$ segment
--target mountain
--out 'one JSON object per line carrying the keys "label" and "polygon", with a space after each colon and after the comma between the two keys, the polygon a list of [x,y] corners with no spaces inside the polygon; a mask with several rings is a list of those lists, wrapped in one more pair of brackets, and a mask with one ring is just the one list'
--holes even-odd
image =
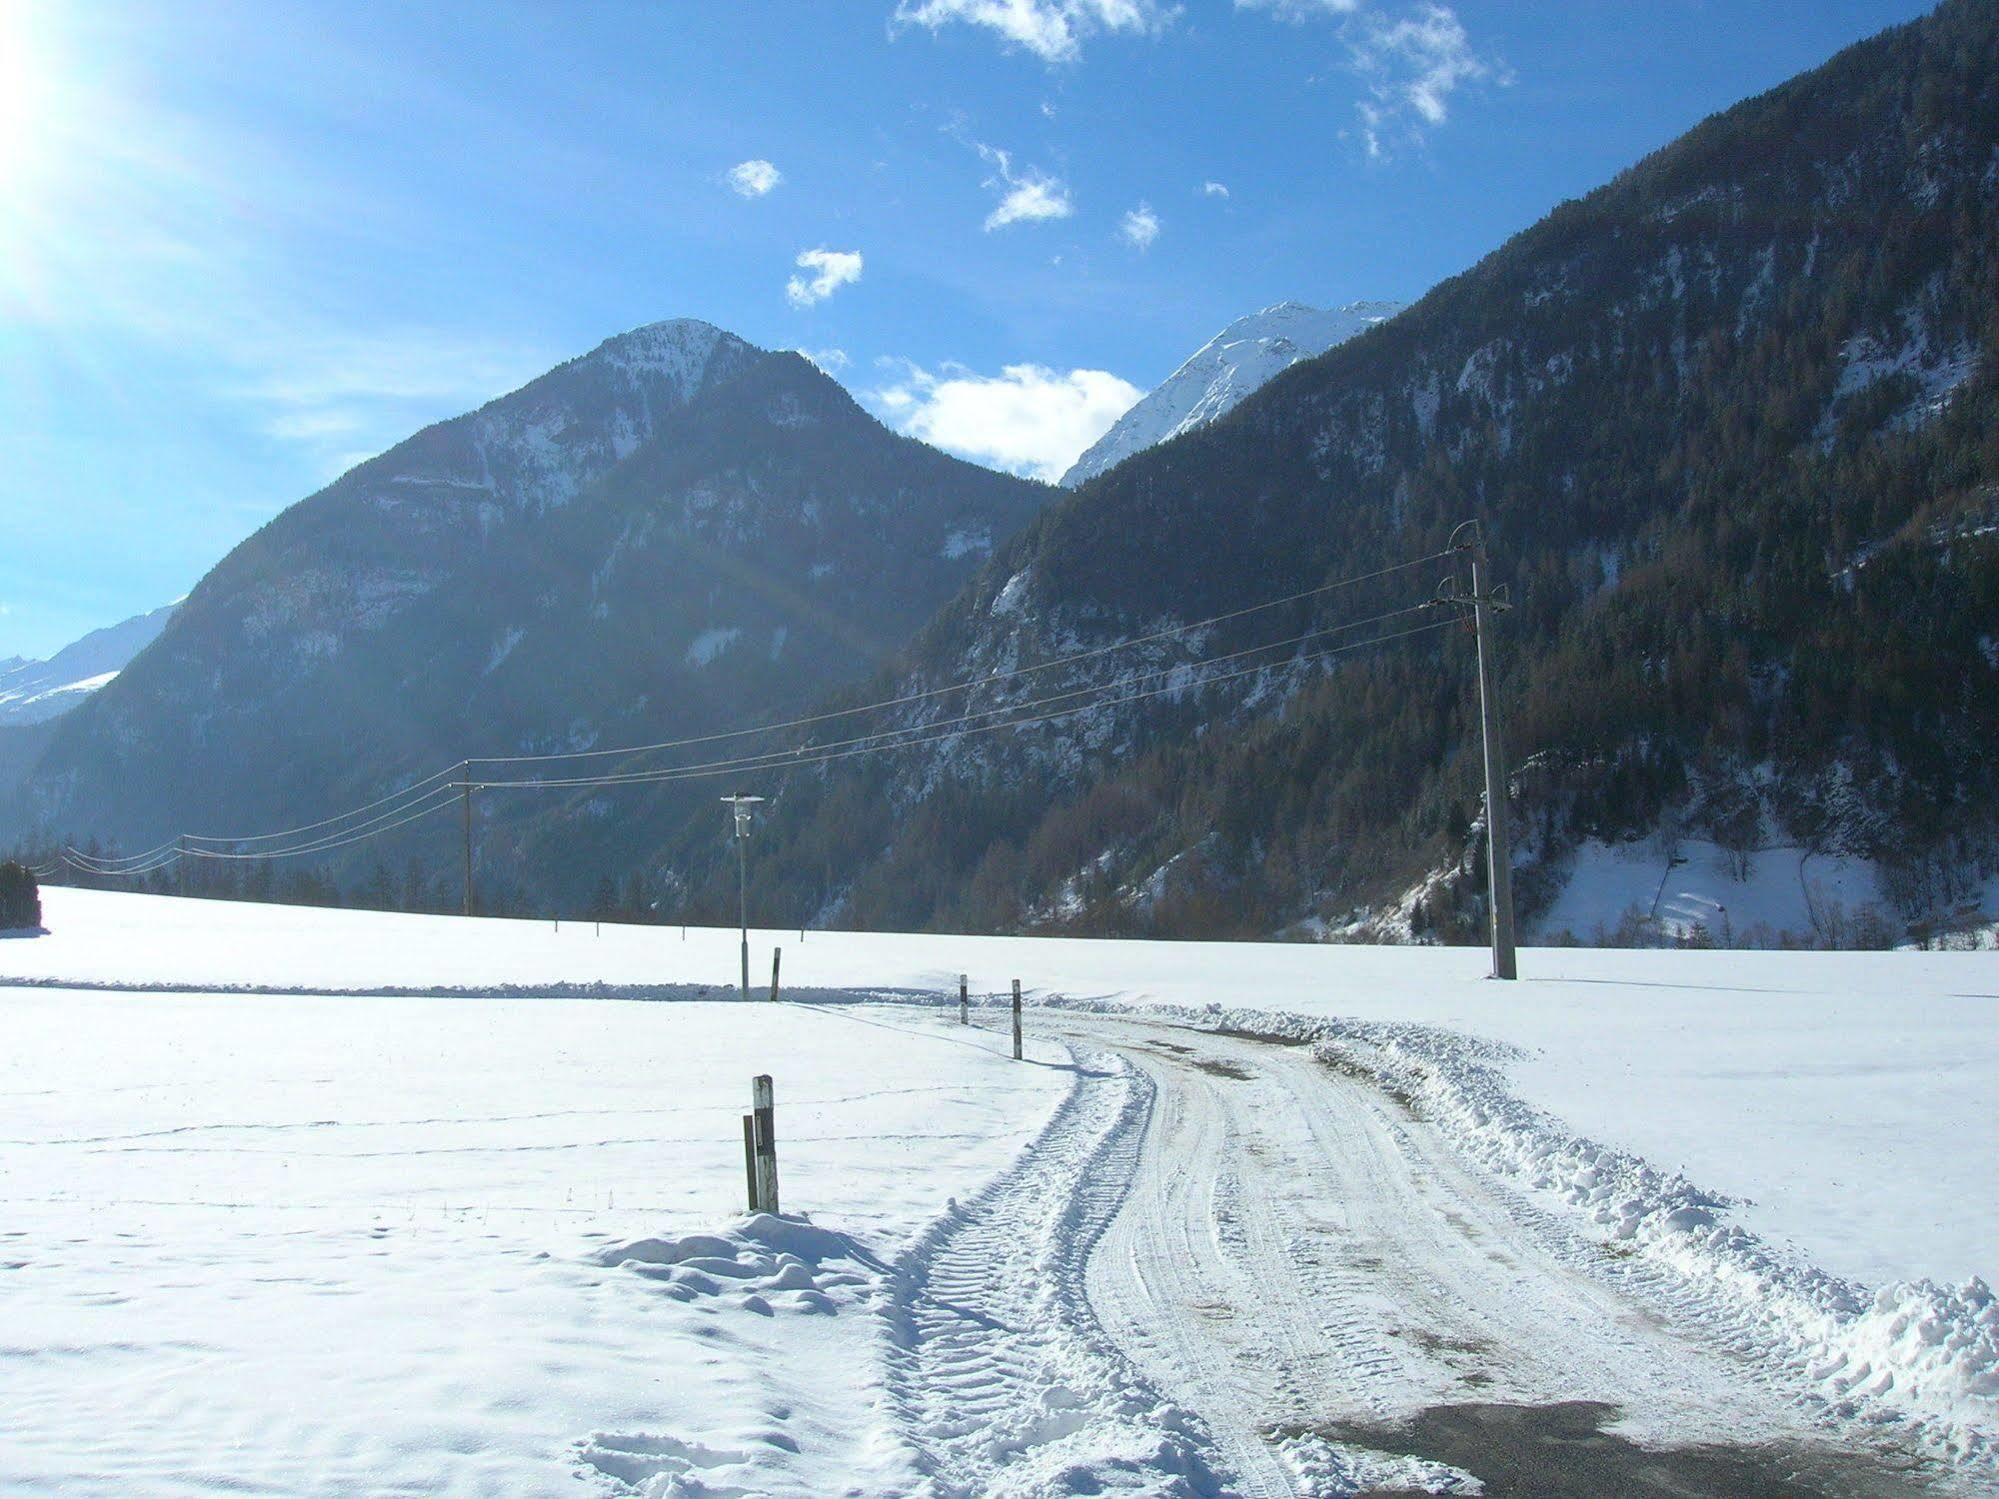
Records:
{"label": "mountain", "polygon": [[42,661],[13,658],[0,659],[0,726],[16,726],[43,722],[68,712],[114,677],[161,632],[176,606],[172,604],[91,632]]}
{"label": "mountain", "polygon": [[[60,720],[15,797],[15,824],[142,847],[186,831],[234,834],[312,822],[468,756],[578,751],[733,727],[798,705],[879,667],[1052,493],[1045,487],[966,464],[887,431],[799,354],[766,352],[706,323],[678,319],[627,332],[476,411],[426,429],[285,511],[224,558],[190,593],[152,647],[80,709]],[[556,805],[548,794],[481,797],[494,862],[522,857],[508,839]],[[566,833],[551,865],[516,873],[524,888],[560,885],[559,864],[588,840]],[[614,851],[635,830],[600,818],[592,825]]]}
{"label": "mountain", "polygon": [[1200,348],[1163,383],[1139,401],[1075,462],[1059,482],[1072,489],[1141,451],[1216,420],[1291,365],[1316,356],[1397,314],[1404,304],[1382,301],[1358,301],[1328,312],[1288,300],[1238,319]]}
{"label": "mountain", "polygon": [[[1218,421],[1133,457],[1048,508],[929,623],[896,668],[852,699],[897,698],[1052,658],[1068,664],[892,707],[857,722],[919,732],[910,748],[761,780],[778,804],[751,853],[752,907],[776,922],[817,914],[864,926],[1236,935],[1346,927],[1473,940],[1483,915],[1478,722],[1470,641],[1451,628],[1331,659],[1332,630],[1426,601],[1463,563],[1444,552],[1461,521],[1479,518],[1514,605],[1496,634],[1523,916],[1546,909],[1591,847],[1710,845],[1810,888],[1812,859],[1866,861],[1891,931],[1978,900],[1999,870],[1999,43],[1999,6],[1955,0],[1715,117],[1580,200],[1567,203],[1367,336],[1290,367]],[[1172,693],[1002,735],[960,733],[954,719],[1076,691],[1099,703],[1166,681]],[[724,851],[689,832],[657,853],[721,907]],[[1247,677],[1207,686],[1199,662],[1271,642]],[[1172,627],[1322,587],[1282,607],[1175,636]]]}

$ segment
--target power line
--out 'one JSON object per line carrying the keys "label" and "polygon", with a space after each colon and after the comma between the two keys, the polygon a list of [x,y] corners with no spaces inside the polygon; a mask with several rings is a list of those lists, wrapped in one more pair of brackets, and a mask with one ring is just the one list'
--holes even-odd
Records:
{"label": "power line", "polygon": [[[1111,690],[1121,683],[1099,683],[1013,704],[1002,704],[933,723],[886,729],[822,745],[780,750],[681,767],[669,767],[592,776],[477,782],[482,789],[549,789],[647,783],[658,779],[675,779],[688,770],[717,774],[732,770],[776,769],[799,763],[801,755],[841,749],[894,735],[970,724],[979,719],[1017,713]],[[1247,648],[1197,662],[1179,662],[1137,674],[1135,682],[1207,666],[1219,665],[1330,634],[1338,634],[1435,608],[1435,600],[1334,626],[1321,627],[1286,639]],[[1207,685],[1211,681],[1232,679],[1225,675],[1189,685]],[[1173,684],[1159,691],[1181,690],[1182,684]]]}
{"label": "power line", "polygon": [[473,757],[466,764],[520,764],[635,755],[763,733],[777,733],[841,718],[907,705],[973,687],[984,686],[1096,658],[1106,654],[1201,630],[1418,567],[1452,554],[1449,549],[1264,602],[1083,651],[863,705],[828,711],[790,720],[641,745],[554,753]]}
{"label": "power line", "polygon": [[[364,814],[386,806],[397,812],[419,804],[432,786],[461,769],[469,780],[472,765],[515,765],[610,757],[624,758],[760,734],[776,734],[835,720],[905,706],[963,690],[993,684],[1094,659],[1123,650],[1181,636],[1425,566],[1454,554],[1446,549],[1244,607],[1025,666],[993,672],[891,698],[782,721],[645,744],[558,753],[468,757],[373,800],[322,819],[292,828],[247,835],[186,834],[186,842],[235,846],[271,842],[348,823]],[[140,855],[104,858],[101,863],[129,868],[179,847],[177,839]]]}
{"label": "power line", "polygon": [[[479,782],[481,789],[555,789],[659,783],[743,773],[745,769],[790,769],[929,745],[956,738],[1035,726],[1163,695],[1217,686],[1268,670],[1275,663],[1263,663],[1186,682],[1176,681],[1091,703],[969,727],[963,718],[920,727],[931,732],[889,743],[873,744],[862,738],[800,754],[784,753],[760,758],[760,763],[731,760],[610,777],[510,782]],[[233,853],[188,849],[191,857],[240,861],[288,857],[328,851],[370,839],[451,807],[450,794],[463,788],[454,785],[437,787],[432,805],[399,818],[390,813],[374,820],[385,825],[322,839],[288,849]],[[1297,656],[1289,664],[1307,665],[1460,624],[1462,616],[1455,614],[1423,625]],[[179,861],[177,851],[144,870],[86,869],[90,873],[111,876],[144,874]],[[1355,623],[1355,627],[1437,607],[1434,601]],[[977,715],[988,717],[1080,695],[1070,693]],[[1137,681],[1177,673],[1184,664],[1143,674]],[[1274,648],[1269,644],[1215,660],[1224,661]],[[1104,684],[1082,692],[1098,692],[1119,684]],[[912,729],[885,731],[907,735]]]}
{"label": "power line", "polygon": [[397,791],[332,817],[286,830],[238,837],[191,834],[185,835],[189,841],[240,845],[245,843],[275,841],[301,833],[314,831],[351,818],[391,802],[401,800],[420,789],[450,774],[452,769],[463,767],[467,762],[460,761],[457,765],[434,773]]}
{"label": "power line", "polygon": [[[953,728],[919,738],[878,745],[863,744],[829,752],[773,757],[768,763],[750,769],[777,769],[814,765],[858,756],[924,746],[954,738],[1033,726],[1171,693],[1218,685],[1270,669],[1267,662],[1191,683],[1171,683],[1094,703],[966,729]],[[744,767],[733,762],[639,773],[614,783],[584,778],[565,781],[481,782],[484,789],[547,789],[615,784],[650,784],[744,773]],[[1455,615],[1413,628],[1292,658],[1291,664],[1304,665],[1345,655],[1365,648],[1428,633],[1462,622],[1462,616]]]}
{"label": "power line", "polygon": [[[808,745],[684,766],[548,779],[473,780],[471,766],[530,764],[634,756],[758,734],[772,734],[926,701],[954,692],[1001,683],[1202,630],[1416,568],[1454,554],[1448,549],[1245,607],[1021,667],[1010,668],[879,701],[778,722],[641,745],[560,753],[471,757],[345,812],[292,828],[235,837],[190,834],[134,856],[93,856],[69,846],[62,857],[76,868],[101,877],[139,877],[177,863],[184,857],[236,860],[289,857],[341,848],[413,823],[450,805],[449,795],[471,787],[498,789],[558,789],[641,784],[810,765],[939,742],[952,737],[1027,727],[1171,693],[1214,686],[1268,669],[1269,663],[1189,681],[1177,681],[1093,703],[1022,717],[1022,712],[1111,690],[1119,683],[1098,684],[963,714],[953,719],[874,732],[818,746]],[[1436,608],[1434,600],[1326,627],[1199,661],[1172,663],[1126,680],[1143,681],[1219,665]],[[1424,633],[1454,622],[1455,618],[1293,658],[1299,666]],[[191,847],[187,845],[272,843],[323,829],[333,830],[289,847],[251,850]],[[354,819],[370,811],[377,814],[357,824]],[[456,769],[465,779],[444,781]]]}

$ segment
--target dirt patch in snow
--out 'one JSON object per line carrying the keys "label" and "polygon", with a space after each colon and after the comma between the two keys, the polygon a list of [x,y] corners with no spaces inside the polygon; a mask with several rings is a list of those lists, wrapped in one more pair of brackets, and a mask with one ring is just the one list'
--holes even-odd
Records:
{"label": "dirt patch in snow", "polygon": [[[1476,1474],[1488,1499],[1600,1499],[1606,1495],[1669,1499],[1903,1499],[1931,1492],[1918,1479],[1865,1457],[1829,1452],[1753,1446],[1703,1445],[1675,1448],[1647,1448],[1607,1428],[1621,1414],[1614,1405],[1579,1400],[1544,1406],[1472,1403],[1434,1406],[1395,1426],[1329,1424],[1309,1434],[1329,1441],[1403,1454]],[[1364,1491],[1360,1499],[1386,1499],[1435,1489],[1379,1488]]]}

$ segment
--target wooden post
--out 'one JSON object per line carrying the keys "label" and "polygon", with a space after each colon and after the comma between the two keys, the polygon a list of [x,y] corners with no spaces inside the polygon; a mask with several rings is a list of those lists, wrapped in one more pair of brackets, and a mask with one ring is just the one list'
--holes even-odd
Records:
{"label": "wooden post", "polygon": [[781,948],[774,948],[770,998],[773,1003],[779,999],[779,977],[781,957]]}
{"label": "wooden post", "polygon": [[960,1025],[969,1025],[968,1006],[968,975],[961,973],[960,978]]}
{"label": "wooden post", "polygon": [[772,1077],[760,1074],[753,1081],[755,1167],[759,1211],[775,1214],[779,1212],[779,1198],[776,1151],[774,1132],[774,1090]]}
{"label": "wooden post", "polygon": [[1022,1059],[1022,1009],[1021,986],[1019,979],[1013,979],[1012,984],[1012,1027],[1013,1059],[1018,1060]]}
{"label": "wooden post", "polygon": [[755,1140],[755,1125],[753,1115],[745,1113],[742,1118],[748,1211],[754,1213],[760,1211],[757,1172],[757,1160]]}

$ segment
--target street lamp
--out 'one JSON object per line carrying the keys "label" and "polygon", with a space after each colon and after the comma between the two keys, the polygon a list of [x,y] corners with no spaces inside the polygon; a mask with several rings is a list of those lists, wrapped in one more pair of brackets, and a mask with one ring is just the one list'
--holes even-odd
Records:
{"label": "street lamp", "polygon": [[748,993],[748,955],[746,887],[746,846],[752,819],[752,808],[766,800],[761,796],[734,794],[719,798],[723,802],[732,806],[734,821],[734,834],[739,858],[739,922],[741,929],[741,996],[746,1002]]}

